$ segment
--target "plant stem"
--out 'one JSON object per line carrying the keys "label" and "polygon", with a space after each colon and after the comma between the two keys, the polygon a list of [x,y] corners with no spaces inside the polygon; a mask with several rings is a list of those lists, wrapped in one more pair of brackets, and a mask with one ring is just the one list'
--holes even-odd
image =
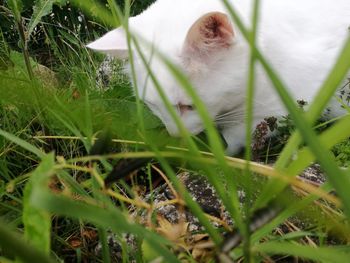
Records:
{"label": "plant stem", "polygon": [[30,58],[28,48],[28,43],[27,39],[25,35],[25,31],[22,18],[21,17],[19,21],[17,21],[17,26],[20,38],[21,44],[21,46],[26,66],[30,80],[33,80],[34,76],[32,68],[30,62]]}

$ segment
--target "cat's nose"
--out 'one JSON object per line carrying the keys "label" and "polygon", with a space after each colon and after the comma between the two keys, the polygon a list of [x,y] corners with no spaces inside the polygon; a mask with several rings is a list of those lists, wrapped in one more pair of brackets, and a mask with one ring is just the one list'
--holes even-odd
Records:
{"label": "cat's nose", "polygon": [[191,105],[187,105],[180,103],[179,102],[176,106],[180,113],[180,116],[182,116],[186,113],[193,110],[195,108]]}

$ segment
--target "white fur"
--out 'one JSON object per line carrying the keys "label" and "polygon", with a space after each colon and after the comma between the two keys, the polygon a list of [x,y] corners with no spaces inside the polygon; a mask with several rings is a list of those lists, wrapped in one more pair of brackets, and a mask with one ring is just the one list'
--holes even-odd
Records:
{"label": "white fur", "polygon": [[[189,55],[183,53],[187,32],[199,18],[208,13],[217,11],[227,13],[220,0],[159,0],[141,14],[130,19],[129,23],[131,32],[152,44],[155,49],[166,55],[187,74],[214,120],[222,113],[234,112],[216,122],[228,144],[228,153],[234,153],[244,144],[245,136],[244,124],[245,98],[247,82],[249,51],[248,45],[234,24],[235,38],[232,47],[213,53],[207,60],[193,59],[190,64],[185,62]],[[263,53],[285,82],[295,99],[302,99],[310,102],[333,65],[345,39],[349,36],[350,14],[350,0],[263,0],[258,35],[258,44]],[[177,136],[179,132],[158,94],[139,56],[134,51],[138,91],[151,109],[163,122],[171,135]],[[176,109],[180,105],[192,105],[191,100],[173,77],[159,57],[154,55],[154,51],[141,41],[142,47],[151,67],[168,98]],[[257,87],[255,101],[254,124],[258,123],[265,117],[282,115],[286,112],[260,65],[257,74]],[[126,54],[127,46],[123,29],[116,29],[87,47],[106,52],[121,58]],[[183,122],[190,132],[197,134],[203,130],[202,122],[195,109],[179,113]],[[244,22],[249,26],[251,17],[252,0],[230,0],[234,7],[239,13]]]}

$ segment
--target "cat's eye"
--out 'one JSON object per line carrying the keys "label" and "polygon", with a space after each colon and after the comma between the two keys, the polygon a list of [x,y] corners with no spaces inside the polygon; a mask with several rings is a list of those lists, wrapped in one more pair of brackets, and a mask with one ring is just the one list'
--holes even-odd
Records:
{"label": "cat's eye", "polygon": [[180,114],[180,115],[184,115],[187,112],[192,111],[194,110],[194,106],[192,105],[187,105],[179,103],[179,104],[176,105],[176,108],[179,110]]}

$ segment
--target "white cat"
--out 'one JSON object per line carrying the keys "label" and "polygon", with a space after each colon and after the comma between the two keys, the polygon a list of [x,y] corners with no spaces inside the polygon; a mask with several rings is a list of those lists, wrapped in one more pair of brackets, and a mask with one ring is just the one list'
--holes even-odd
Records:
{"label": "white cat", "polygon": [[[155,54],[154,49],[166,55],[188,76],[200,97],[207,107],[208,111],[220,130],[228,145],[227,152],[233,154],[245,143],[245,130],[244,117],[249,55],[248,44],[228,15],[221,0],[158,0],[141,14],[129,20],[130,31],[136,36],[151,43],[153,47],[140,40],[140,43],[151,68],[187,129],[194,135],[204,130],[203,125],[190,98],[180,86],[159,57]],[[261,15],[258,34],[258,46],[287,85],[295,100],[300,99],[310,102],[333,65],[345,39],[349,37],[350,13],[350,0],[262,0]],[[134,51],[138,93],[143,95],[143,99],[153,112],[162,120],[170,134],[174,136],[179,135],[179,131],[160,98],[138,54]],[[257,70],[257,84],[255,102],[254,121],[255,125],[268,116],[280,116],[286,113],[269,80],[260,65]],[[126,37],[123,29],[118,27],[87,47],[126,59],[128,52]],[[250,24],[253,0],[230,0],[247,26]],[[334,104],[333,115],[338,115],[341,110]]]}

